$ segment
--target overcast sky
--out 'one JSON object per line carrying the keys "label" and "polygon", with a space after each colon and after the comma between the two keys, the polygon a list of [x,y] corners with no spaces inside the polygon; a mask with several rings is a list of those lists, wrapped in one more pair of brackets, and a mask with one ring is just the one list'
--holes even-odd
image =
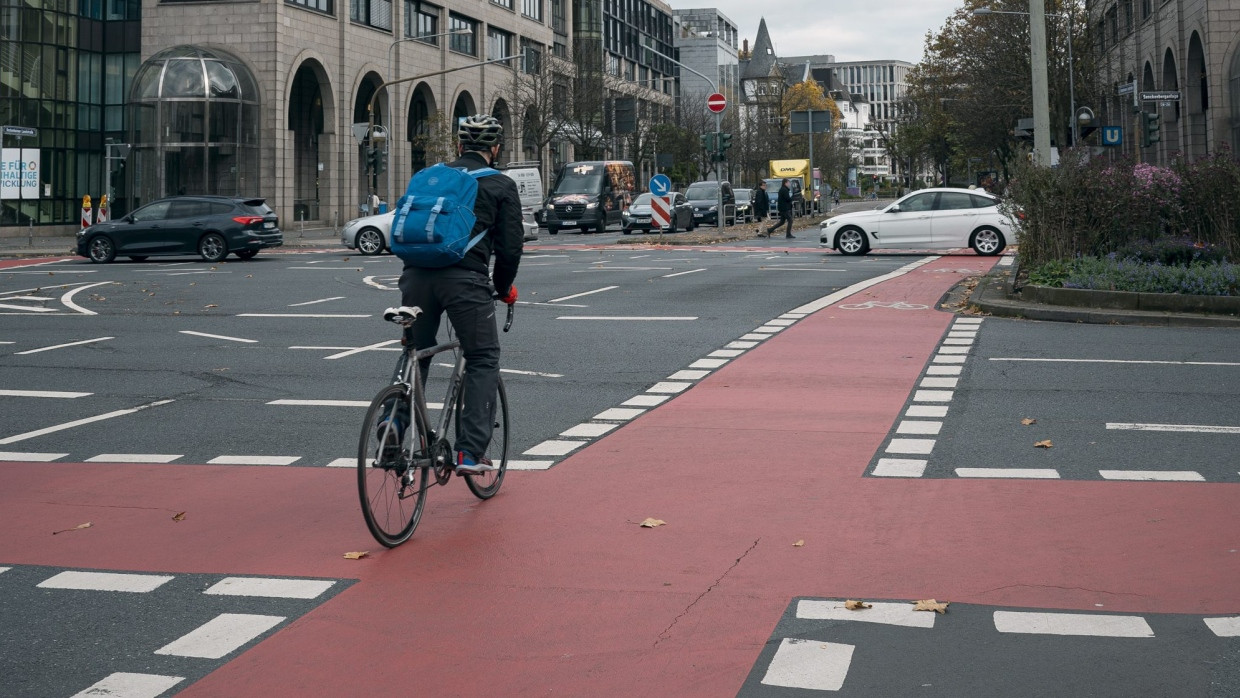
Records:
{"label": "overcast sky", "polygon": [[842,62],[892,59],[916,63],[921,59],[926,31],[939,31],[950,14],[961,5],[960,0],[889,0],[876,2],[863,0],[774,0],[765,3],[752,0],[714,0],[708,3],[697,0],[673,0],[672,7],[716,7],[738,25],[739,43],[748,38],[753,45],[760,19],[764,16],[777,57],[828,54]]}

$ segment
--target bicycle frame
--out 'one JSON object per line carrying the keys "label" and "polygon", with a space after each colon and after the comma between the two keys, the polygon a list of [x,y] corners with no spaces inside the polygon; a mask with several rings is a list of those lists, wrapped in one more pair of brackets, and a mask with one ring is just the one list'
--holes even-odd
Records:
{"label": "bicycle frame", "polygon": [[[453,340],[422,350],[415,350],[409,346],[404,347],[393,374],[391,383],[404,385],[410,388],[410,415],[419,423],[428,427],[433,423],[426,405],[425,380],[420,371],[420,361],[448,351],[460,349],[460,340]],[[464,355],[457,355],[449,380],[437,426],[426,435],[428,446],[433,446],[439,438],[445,437],[458,400],[463,379]],[[411,460],[413,468],[431,467],[435,464],[430,457]]]}

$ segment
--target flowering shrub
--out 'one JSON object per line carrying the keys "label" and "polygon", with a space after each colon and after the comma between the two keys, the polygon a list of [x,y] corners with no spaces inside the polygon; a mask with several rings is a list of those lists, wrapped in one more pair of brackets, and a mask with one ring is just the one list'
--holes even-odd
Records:
{"label": "flowering shrub", "polygon": [[[1240,259],[1240,165],[1226,150],[1192,163],[1178,161],[1168,168],[1122,160],[1089,159],[1083,150],[1072,150],[1062,156],[1058,168],[1045,168],[1021,161],[1015,164],[1003,206],[1016,223],[1022,265],[1039,266],[1053,260],[1072,260],[1082,257],[1131,257],[1166,263],[1199,260]],[[1186,239],[1184,244],[1165,242],[1172,237]],[[1194,256],[1189,249],[1210,250]]]}
{"label": "flowering shrub", "polygon": [[1210,295],[1233,296],[1240,295],[1240,265],[1223,262],[1210,262],[1194,261],[1187,265],[1165,265],[1157,262],[1149,263],[1133,258],[1083,257],[1068,261],[1053,261],[1030,270],[1029,281],[1034,284],[1084,289],[1196,295]]}

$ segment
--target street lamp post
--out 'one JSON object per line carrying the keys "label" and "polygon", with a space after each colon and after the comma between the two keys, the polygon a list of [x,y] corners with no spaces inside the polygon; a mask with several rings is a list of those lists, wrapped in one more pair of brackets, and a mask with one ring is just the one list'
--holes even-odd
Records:
{"label": "street lamp post", "polygon": [[[1045,16],[1060,18],[1066,18],[1067,22],[1068,54],[1068,72],[1071,116],[1070,121],[1070,130],[1072,137],[1072,146],[1076,146],[1079,139],[1079,130],[1077,121],[1074,84],[1074,64],[1073,55],[1072,18],[1071,14],[1044,13]],[[980,16],[994,14],[1003,14],[1031,16],[1031,13],[1011,11],[999,11],[984,7],[975,9],[972,14]],[[1036,109],[1035,105],[1035,139],[1037,135]],[[1043,45],[1045,44],[1043,35]]]}
{"label": "street lamp post", "polygon": [[[368,122],[366,132],[367,140],[375,129],[374,108],[374,102],[382,91],[391,85],[400,84],[482,66],[510,61],[521,58],[523,54],[515,54],[509,56],[483,61],[418,75],[386,81],[378,86],[367,103]],[[368,177],[369,187],[368,196],[375,193],[377,175]]]}
{"label": "street lamp post", "polygon": [[[419,35],[395,40],[390,43],[387,53],[387,61],[389,69],[389,75],[395,75],[394,55],[393,50],[397,45],[404,42],[419,41],[463,34],[472,33],[472,30],[465,27],[459,27],[445,32]],[[393,188],[393,165],[389,161],[387,169],[387,193],[390,198]],[[399,101],[399,93],[398,89],[393,89],[393,102]],[[377,211],[371,211],[370,215],[374,215]]]}
{"label": "street lamp post", "polygon": [[[719,93],[716,81],[686,65],[658,51],[648,44],[645,49],[658,56],[675,64],[701,78],[711,86],[712,93]],[[719,184],[718,188],[717,219],[717,229],[722,229],[724,223],[725,213],[723,200],[722,175],[721,162],[716,159],[716,178]],[[714,112],[715,126],[715,141],[717,153],[719,151],[721,124],[721,112]]]}

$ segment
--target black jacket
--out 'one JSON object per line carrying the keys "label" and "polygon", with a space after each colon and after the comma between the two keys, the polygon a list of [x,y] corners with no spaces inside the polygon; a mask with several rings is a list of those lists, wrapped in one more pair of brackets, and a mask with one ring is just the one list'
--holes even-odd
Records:
{"label": "black jacket", "polygon": [[[489,261],[493,253],[495,260],[492,286],[500,296],[506,295],[515,279],[523,249],[524,230],[522,223],[522,207],[516,183],[509,177],[501,174],[479,178],[474,210],[476,218],[473,236],[486,229],[487,235],[474,246],[456,266],[487,274],[489,270]],[[447,166],[473,171],[489,166],[483,156],[474,152],[467,152]]]}
{"label": "black jacket", "polygon": [[790,187],[786,183],[780,186],[778,193],[778,197],[777,206],[780,213],[792,212],[792,199]]}
{"label": "black jacket", "polygon": [[756,218],[763,219],[767,217],[769,213],[769,196],[767,190],[760,188],[755,188],[752,192],[751,196],[753,204],[753,211]]}

